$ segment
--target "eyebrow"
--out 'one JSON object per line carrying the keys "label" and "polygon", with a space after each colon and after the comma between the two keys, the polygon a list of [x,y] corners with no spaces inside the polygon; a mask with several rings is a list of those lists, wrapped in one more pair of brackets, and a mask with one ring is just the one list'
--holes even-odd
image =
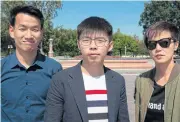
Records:
{"label": "eyebrow", "polygon": [[[17,27],[25,27],[25,28],[29,26],[26,26],[22,24],[21,24]],[[41,28],[37,25],[33,26],[29,28]]]}
{"label": "eyebrow", "polygon": [[26,27],[26,26],[21,24],[17,27]]}
{"label": "eyebrow", "polygon": [[[90,38],[92,37],[86,36],[81,37],[84,38]],[[105,40],[105,37],[95,37],[98,38],[104,38]]]}

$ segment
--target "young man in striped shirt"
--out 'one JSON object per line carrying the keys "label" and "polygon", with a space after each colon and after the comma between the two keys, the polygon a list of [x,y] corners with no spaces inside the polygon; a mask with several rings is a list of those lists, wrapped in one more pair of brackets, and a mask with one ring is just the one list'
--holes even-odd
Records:
{"label": "young man in striped shirt", "polygon": [[113,47],[112,36],[112,27],[109,22],[102,18],[98,17],[89,17],[83,21],[79,24],[77,29],[78,39],[78,47],[81,52],[83,58],[81,62],[75,66],[64,70],[56,74],[53,78],[51,86],[48,93],[47,100],[45,116],[45,122],[129,122],[129,117],[127,107],[127,103],[125,86],[125,82],[123,76],[107,68],[103,65],[105,57],[109,51],[111,51]]}

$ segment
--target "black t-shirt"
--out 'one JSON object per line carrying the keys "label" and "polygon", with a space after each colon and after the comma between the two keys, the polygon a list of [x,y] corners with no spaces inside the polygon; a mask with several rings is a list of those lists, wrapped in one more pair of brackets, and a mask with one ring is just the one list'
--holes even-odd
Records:
{"label": "black t-shirt", "polygon": [[165,92],[165,86],[162,86],[158,85],[155,81],[154,86],[154,90],[151,97],[150,102],[149,102],[146,115],[145,122],[164,122],[164,108]]}

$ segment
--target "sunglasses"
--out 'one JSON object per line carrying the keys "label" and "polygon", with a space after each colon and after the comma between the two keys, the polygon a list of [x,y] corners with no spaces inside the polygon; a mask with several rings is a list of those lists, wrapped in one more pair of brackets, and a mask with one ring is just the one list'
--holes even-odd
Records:
{"label": "sunglasses", "polygon": [[[168,48],[172,41],[171,42],[172,38],[164,38],[156,41],[148,41],[147,48],[150,50],[154,50],[156,47],[157,43],[163,48]],[[175,42],[174,40],[173,42]]]}

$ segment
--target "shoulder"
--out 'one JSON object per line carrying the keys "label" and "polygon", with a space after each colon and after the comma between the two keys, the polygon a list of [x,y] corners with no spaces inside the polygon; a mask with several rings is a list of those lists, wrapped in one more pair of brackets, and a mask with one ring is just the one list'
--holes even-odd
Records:
{"label": "shoulder", "polygon": [[44,64],[41,66],[48,68],[48,70],[50,70],[54,72],[53,74],[58,71],[62,70],[63,69],[61,64],[59,62],[52,58],[46,57],[48,56],[41,55],[42,58],[45,59],[42,63]]}
{"label": "shoulder", "polygon": [[1,70],[4,69],[4,68],[9,66],[9,63],[10,65],[13,60],[14,63],[14,59],[12,60],[11,60],[13,55],[12,53],[11,55],[7,55],[9,56],[3,58],[2,60],[1,58]]}
{"label": "shoulder", "polygon": [[151,81],[154,77],[155,73],[155,68],[154,68],[152,69],[151,69],[147,71],[142,73],[138,76],[136,78],[135,82],[136,86],[139,86],[141,84],[145,84],[143,83],[147,84],[145,83],[151,79]]}
{"label": "shoulder", "polygon": [[106,71],[105,75],[109,75],[108,78],[109,76],[113,77],[113,80],[114,78],[116,82],[120,83],[125,84],[125,80],[123,76],[119,73],[106,67],[105,66],[105,71]]}
{"label": "shoulder", "polygon": [[53,80],[55,80],[58,81],[56,80],[62,81],[66,81],[68,78],[71,71],[72,73],[72,69],[73,71],[75,67],[76,66],[65,69],[62,70],[57,72],[54,76],[53,74]]}
{"label": "shoulder", "polygon": [[3,63],[7,63],[5,62],[9,61],[9,58],[10,60],[12,56],[16,54],[12,54],[10,55],[9,55],[1,59],[1,64]]}
{"label": "shoulder", "polygon": [[110,73],[107,74],[112,74],[113,77],[118,78],[124,78],[121,74],[113,70],[106,67],[105,66],[105,71]]}
{"label": "shoulder", "polygon": [[47,64],[51,64],[51,66],[61,66],[60,62],[59,62],[52,58],[50,58],[46,56],[45,55],[46,61]]}
{"label": "shoulder", "polygon": [[150,77],[151,73],[155,70],[154,69],[150,69],[152,70],[149,70],[140,74],[139,77]]}
{"label": "shoulder", "polygon": [[62,70],[62,67],[60,63],[53,59],[48,57],[41,54],[38,54],[37,63],[37,64],[43,68],[45,70],[43,71],[47,73],[51,76],[52,76],[57,72]]}
{"label": "shoulder", "polygon": [[1,66],[2,66],[7,63],[8,60],[10,56],[6,56],[8,57],[3,57],[5,58],[1,59]]}
{"label": "shoulder", "polygon": [[110,70],[114,76],[114,77],[120,79],[118,78],[123,79],[125,78],[119,73],[115,71],[111,70]]}

